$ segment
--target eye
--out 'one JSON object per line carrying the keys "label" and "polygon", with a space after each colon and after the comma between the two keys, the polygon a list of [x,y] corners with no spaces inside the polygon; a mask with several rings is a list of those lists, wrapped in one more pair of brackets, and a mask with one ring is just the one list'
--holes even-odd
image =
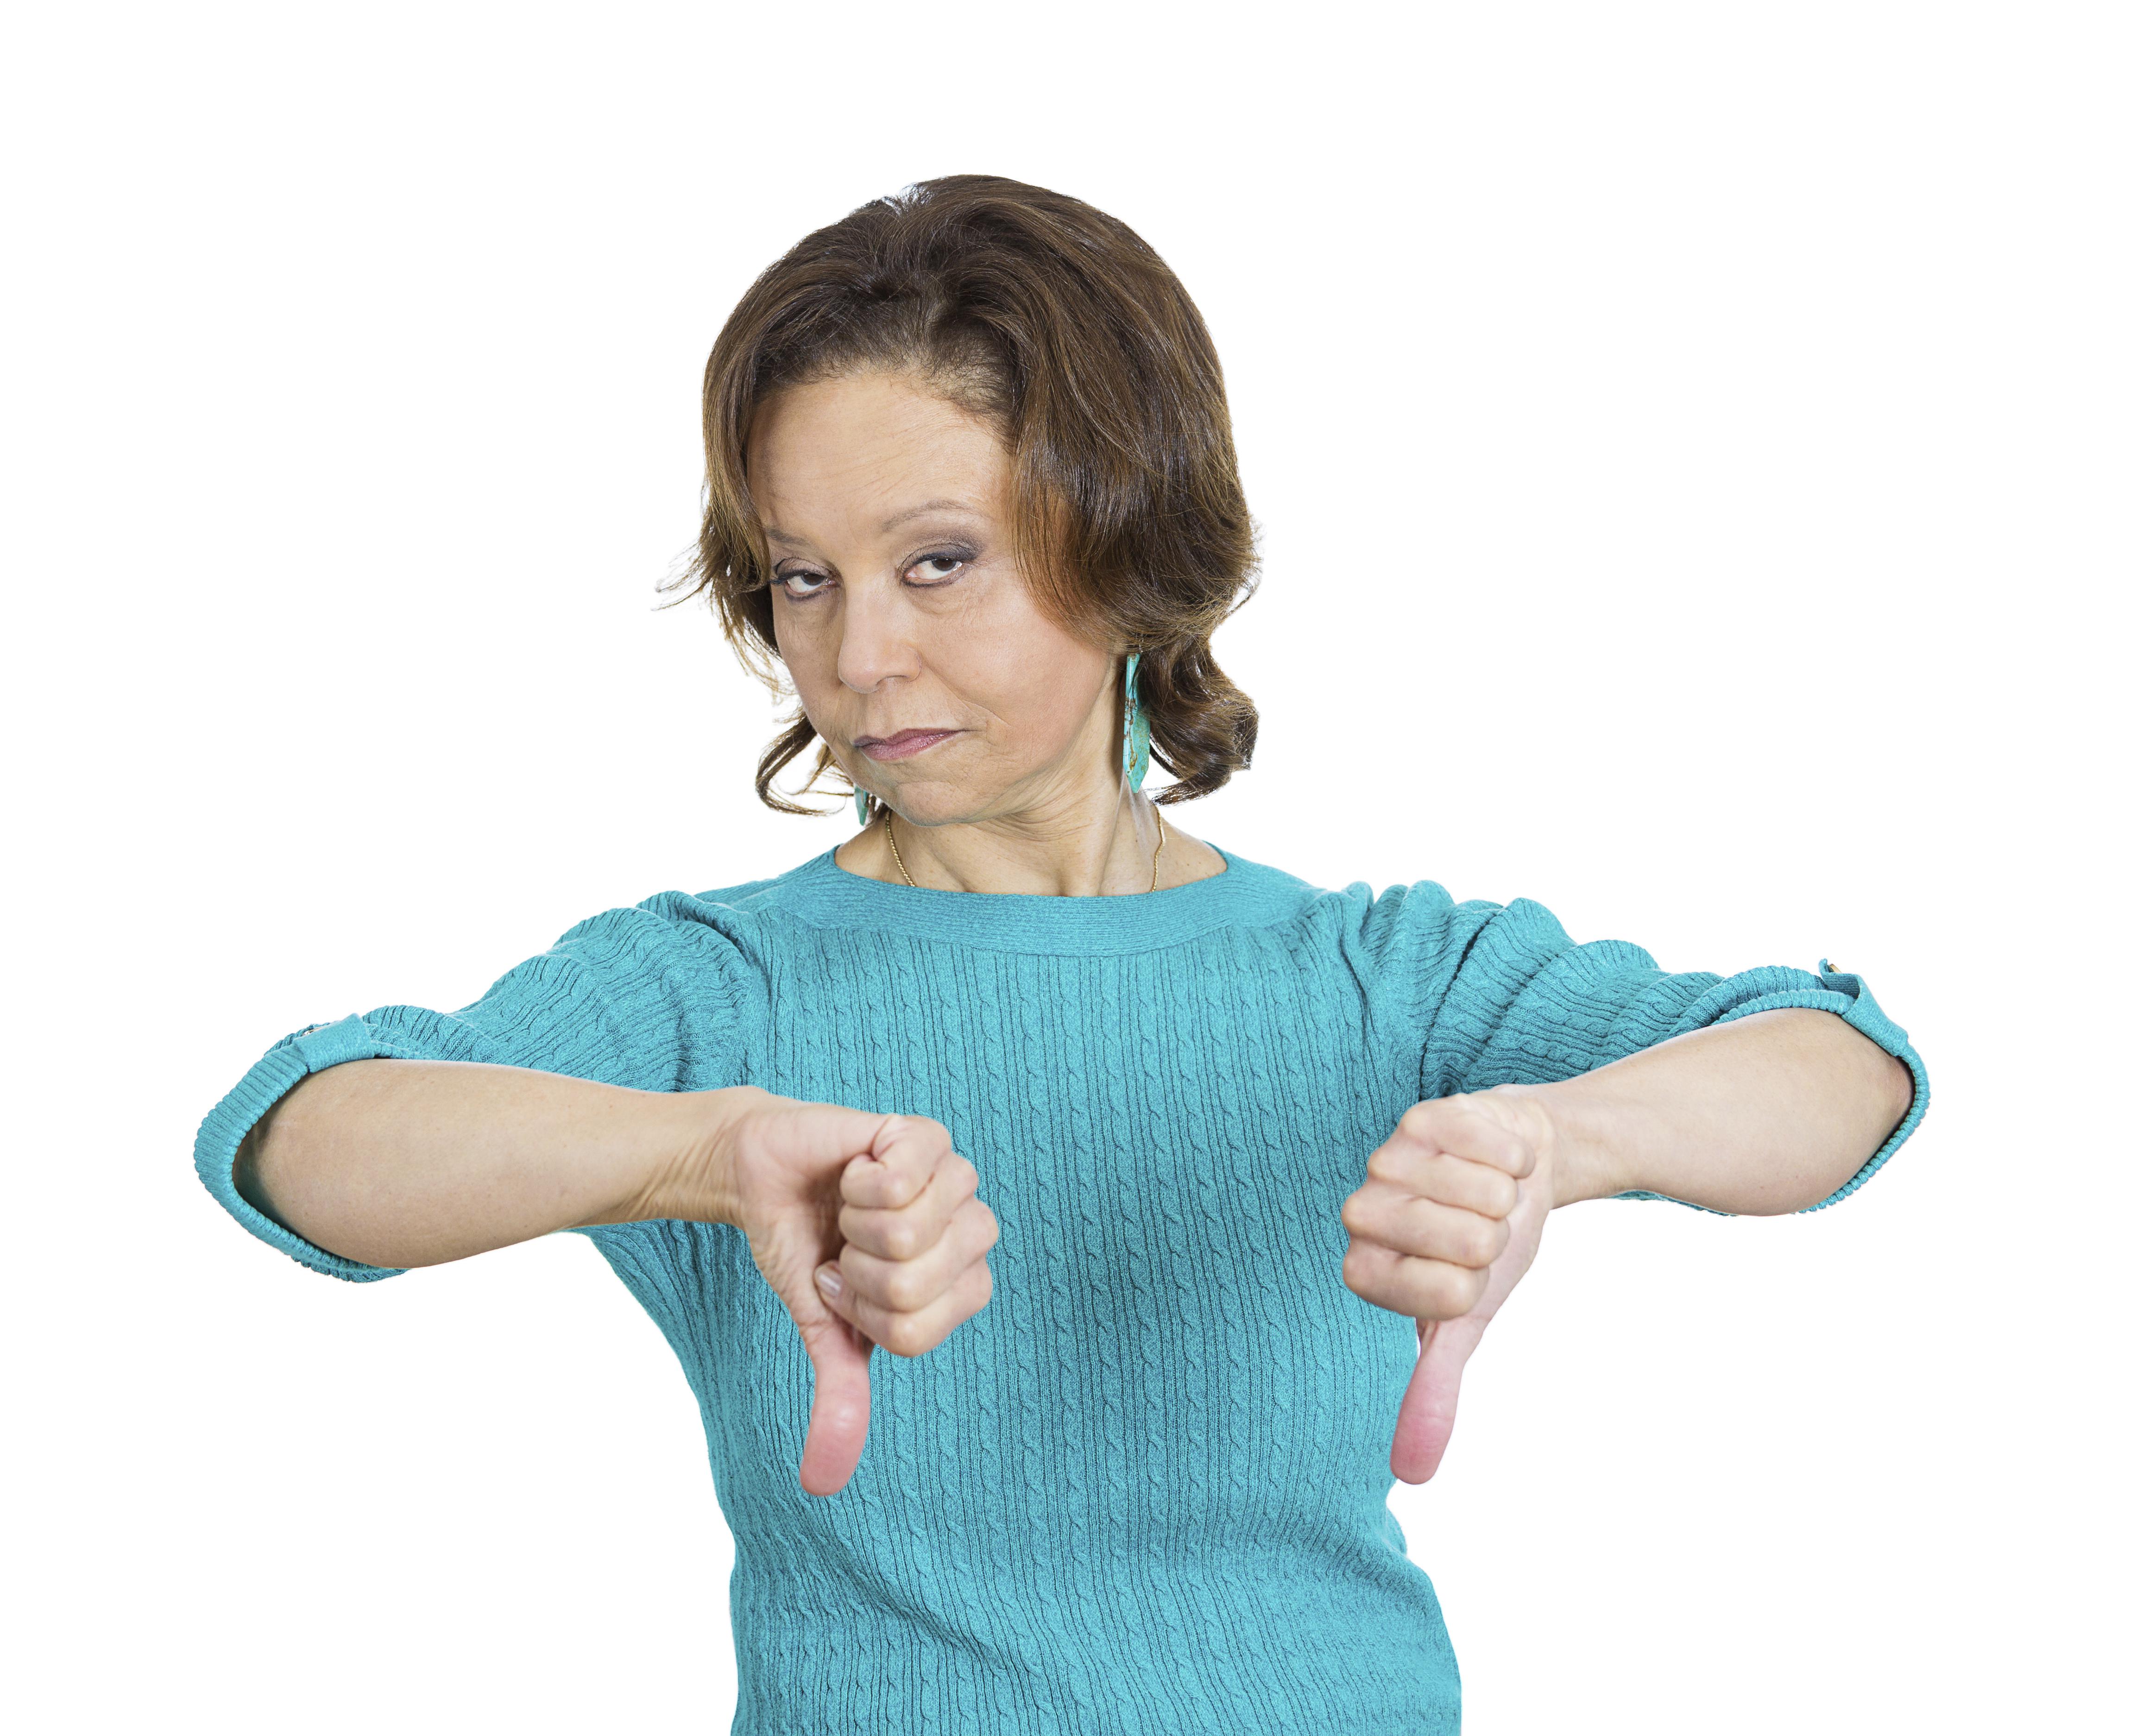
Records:
{"label": "eye", "polygon": [[807,570],[790,570],[776,573],[775,585],[793,600],[802,601],[819,594],[831,586],[831,576]]}
{"label": "eye", "polygon": [[928,586],[948,581],[973,559],[967,552],[946,551],[923,556],[911,565],[903,577]]}

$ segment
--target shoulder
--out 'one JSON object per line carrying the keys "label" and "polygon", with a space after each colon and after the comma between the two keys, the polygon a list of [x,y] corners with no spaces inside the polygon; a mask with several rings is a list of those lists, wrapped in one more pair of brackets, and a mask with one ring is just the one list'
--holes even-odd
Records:
{"label": "shoulder", "polygon": [[1271,908],[1296,920],[1339,933],[1355,944],[1379,952],[1473,933],[1497,917],[1529,912],[1547,913],[1522,899],[1508,907],[1482,900],[1457,901],[1438,882],[1425,879],[1377,888],[1366,879],[1328,888],[1280,870],[1230,855],[1230,871],[1243,873],[1259,883]]}
{"label": "shoulder", "polygon": [[1321,888],[1275,870],[1240,863],[1291,890],[1294,921],[1363,982],[1402,981],[1410,994],[1450,983],[1463,968],[1470,975],[1528,974],[1542,959],[1571,949],[1573,942],[1552,911],[1532,899],[1516,897],[1507,903],[1481,898],[1458,899],[1436,880],[1423,879],[1377,887],[1365,879],[1334,888]]}
{"label": "shoulder", "polygon": [[695,893],[673,888],[595,913],[576,923],[562,935],[547,956],[570,959],[611,978],[700,973],[720,975],[755,974],[767,955],[770,932],[778,927],[794,888],[824,863],[821,856],[776,876]]}

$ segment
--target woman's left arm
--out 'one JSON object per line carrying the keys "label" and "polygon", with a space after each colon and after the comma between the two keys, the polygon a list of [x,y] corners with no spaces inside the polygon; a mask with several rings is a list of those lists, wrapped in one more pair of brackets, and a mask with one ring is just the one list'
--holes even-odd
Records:
{"label": "woman's left arm", "polygon": [[1439,888],[1423,885],[1396,911],[1384,934],[1419,924],[1418,984],[1430,1004],[1418,1101],[1368,1160],[1367,1179],[1341,1213],[1349,1240],[1342,1276],[1359,1296],[1418,1322],[1423,1350],[1393,1437],[1392,1469],[1404,1481],[1433,1476],[1452,1431],[1461,1371],[1492,1317],[1530,1266],[1551,1209],[1608,1195],[1660,1198],[1726,1214],[1786,1214],[1832,1204],[1863,1185],[1915,1128],[1928,1106],[1927,1073],[1903,1031],[1884,1015],[1859,978],[1824,965],[1816,975],[1769,966],[1724,978],[1708,972],[1666,973],[1643,950],[1613,941],[1576,945],[1539,905],[1452,907]]}
{"label": "woman's left arm", "polygon": [[1395,1427],[1390,1464],[1398,1479],[1419,1483],[1434,1474],[1453,1430],[1461,1374],[1491,1318],[1532,1263],[1548,1211],[1577,1201],[1635,1193],[1671,1199],[1723,1214],[1759,1214],[1803,1211],[1841,1194],[1893,1140],[1918,1100],[1915,1076],[1904,1063],[1833,1011],[1779,1006],[1684,1033],[1585,1073],[1547,1084],[1512,1083],[1418,1104],[1370,1160],[1368,1180],[1342,1210],[1350,1238],[1344,1279],[1364,1298],[1418,1319],[1422,1351]]}
{"label": "woman's left arm", "polygon": [[1811,1008],[1770,1009],[1681,1035],[1589,1072],[1552,1084],[1502,1088],[1534,1099],[1547,1112],[1552,1205],[1638,1191],[1737,1215],[1804,1211],[1839,1193],[1886,1143],[1914,1104],[1914,1080],[1906,1065],[1836,1015]]}

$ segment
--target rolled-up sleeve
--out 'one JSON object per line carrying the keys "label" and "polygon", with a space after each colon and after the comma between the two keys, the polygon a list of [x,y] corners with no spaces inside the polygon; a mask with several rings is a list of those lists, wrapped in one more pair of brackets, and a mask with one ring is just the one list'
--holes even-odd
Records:
{"label": "rolled-up sleeve", "polygon": [[346,1061],[386,1055],[364,1016],[353,1015],[339,1021],[311,1026],[285,1036],[264,1054],[205,1117],[195,1137],[195,1160],[197,1174],[213,1197],[250,1233],[314,1270],[353,1281],[366,1281],[398,1275],[403,1269],[365,1264],[323,1249],[255,1207],[237,1189],[233,1175],[237,1150],[252,1128],[280,1098],[308,1075]]}
{"label": "rolled-up sleeve", "polygon": [[1928,1072],[1904,1031],[1884,1014],[1861,978],[1823,962],[1814,973],[1774,965],[1730,975],[1664,972],[1645,949],[1616,940],[1576,944],[1549,911],[1526,899],[1505,906],[1459,906],[1451,962],[1441,972],[1421,1063],[1424,1097],[1487,1089],[1502,1083],[1548,1083],[1588,1071],[1684,1033],[1777,1008],[1803,1007],[1832,1011],[1905,1065],[1914,1083],[1912,1106],[1882,1145],[1844,1185],[1808,1209],[1819,1209],[1851,1194],[1880,1168],[1923,1120],[1928,1100]]}
{"label": "rolled-up sleeve", "polygon": [[679,942],[656,912],[645,906],[604,913],[571,929],[557,945],[507,971],[480,999],[452,1013],[395,1004],[303,1028],[278,1040],[203,1119],[195,1142],[195,1167],[209,1192],[246,1230],[314,1270],[354,1282],[397,1276],[403,1269],[364,1264],[323,1249],[260,1210],[237,1192],[232,1172],[239,1145],[270,1108],[309,1075],[354,1060],[385,1058],[473,1061],[529,1068],[649,1090],[683,1090],[736,1082],[740,1067],[729,1011],[733,1002],[734,953],[710,946],[704,928]]}

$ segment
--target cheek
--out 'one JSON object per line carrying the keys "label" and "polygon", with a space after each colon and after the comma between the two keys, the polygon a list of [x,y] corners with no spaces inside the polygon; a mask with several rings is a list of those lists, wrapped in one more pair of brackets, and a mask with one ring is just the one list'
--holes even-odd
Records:
{"label": "cheek", "polygon": [[824,679],[830,675],[831,659],[819,641],[822,636],[799,628],[791,612],[776,602],[774,611],[775,642],[783,664],[800,695],[807,696],[824,686]]}
{"label": "cheek", "polygon": [[835,651],[823,642],[822,636],[794,627],[793,621],[784,627],[784,615],[777,604],[775,640],[788,680],[805,715],[822,737],[840,737],[853,720],[842,704],[846,691],[838,678]]}
{"label": "cheek", "polygon": [[[1022,757],[1041,759],[1052,757],[1079,730],[1091,708],[1100,670],[1090,650],[1045,638],[1009,636],[997,641],[992,654],[961,655],[955,684],[1002,722]],[[982,636],[968,643],[977,650],[990,641]]]}

